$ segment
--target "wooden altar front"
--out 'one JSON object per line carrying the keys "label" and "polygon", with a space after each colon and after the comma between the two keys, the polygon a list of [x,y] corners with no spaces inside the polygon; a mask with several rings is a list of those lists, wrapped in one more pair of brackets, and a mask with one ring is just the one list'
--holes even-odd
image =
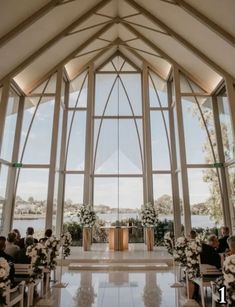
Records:
{"label": "wooden altar front", "polygon": [[129,236],[129,228],[124,226],[120,227],[109,227],[109,250],[117,251],[121,251],[128,250]]}

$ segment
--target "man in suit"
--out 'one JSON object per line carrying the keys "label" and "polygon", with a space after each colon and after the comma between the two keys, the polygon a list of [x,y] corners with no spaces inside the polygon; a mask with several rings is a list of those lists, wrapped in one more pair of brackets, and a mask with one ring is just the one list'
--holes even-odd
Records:
{"label": "man in suit", "polygon": [[208,244],[203,243],[202,246],[202,250],[200,256],[202,265],[203,264],[208,264],[217,267],[217,269],[220,269],[221,267],[221,258],[217,250],[219,246],[219,241],[216,235],[210,235],[210,236],[208,239]]}
{"label": "man in suit", "polygon": [[38,243],[38,240],[34,238],[33,237],[34,233],[34,228],[32,227],[28,227],[26,231],[26,236],[25,238],[21,238],[18,245],[19,245],[19,246],[22,250],[25,246],[26,239],[29,237],[32,237],[35,244]]}
{"label": "man in suit", "polygon": [[227,240],[229,237],[229,228],[225,226],[221,228],[221,232],[222,236],[219,240],[219,246],[217,250],[218,253],[223,253],[227,251],[228,249],[229,251],[229,247],[227,241]]}

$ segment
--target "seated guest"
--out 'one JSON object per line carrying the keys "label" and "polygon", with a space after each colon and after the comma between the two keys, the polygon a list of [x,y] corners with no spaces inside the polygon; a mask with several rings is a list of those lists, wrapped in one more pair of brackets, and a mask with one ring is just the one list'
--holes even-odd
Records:
{"label": "seated guest", "polygon": [[208,264],[217,267],[219,270],[221,267],[221,258],[218,252],[217,251],[218,245],[219,247],[219,242],[216,235],[210,235],[210,236],[208,239],[208,244],[202,243],[202,250],[200,256],[202,265],[203,264]]}
{"label": "seated guest", "polygon": [[14,274],[15,272],[14,267],[14,263],[13,265],[14,260],[10,255],[6,254],[4,250],[5,250],[6,244],[6,238],[4,236],[0,236],[0,257],[1,257],[7,260],[8,263],[10,267],[10,271],[9,278],[13,284],[14,282]]}
{"label": "seated guest", "polygon": [[43,244],[44,243],[48,240],[47,239],[51,237],[53,232],[52,233],[52,229],[47,229],[45,232],[45,237],[40,239],[39,242]]}
{"label": "seated guest", "polygon": [[28,227],[26,232],[26,236],[25,238],[21,238],[19,242],[19,246],[20,248],[24,248],[25,246],[25,242],[27,237],[32,237],[33,239],[34,244],[35,243],[38,243],[38,240],[34,238],[33,238],[34,232],[34,228],[32,227]]}
{"label": "seated guest", "polygon": [[227,240],[229,237],[229,228],[224,226],[224,227],[221,228],[221,232],[222,236],[219,240],[219,245],[218,250],[217,248],[218,253],[222,253],[226,252],[229,248],[227,241]]}
{"label": "seated guest", "polygon": [[23,248],[18,251],[15,257],[15,263],[27,264],[31,263],[31,258],[26,255],[27,247],[34,244],[34,240],[33,237],[27,237],[25,241],[25,244]]}
{"label": "seated guest", "polygon": [[16,253],[20,250],[19,245],[18,247],[15,243],[16,238],[16,234],[14,232],[10,232],[12,233],[9,233],[7,238],[5,252],[7,254],[14,258],[15,258]]}
{"label": "seated guest", "polygon": [[20,231],[17,229],[13,229],[12,232],[16,234],[16,244],[19,240],[20,242],[21,236]]}
{"label": "seated guest", "polygon": [[190,232],[189,239],[191,240],[195,240],[197,236],[197,232],[195,230],[191,230]]}

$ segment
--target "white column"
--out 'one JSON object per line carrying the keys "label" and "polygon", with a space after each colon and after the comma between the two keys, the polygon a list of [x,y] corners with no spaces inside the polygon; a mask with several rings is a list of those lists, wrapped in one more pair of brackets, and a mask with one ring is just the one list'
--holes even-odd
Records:
{"label": "white column", "polygon": [[148,68],[146,63],[143,64],[142,81],[142,94],[143,100],[142,98],[143,112],[143,142],[144,146],[143,151],[144,155],[144,166],[143,175],[144,197],[144,202],[154,202],[153,195],[153,190],[152,167],[152,162],[151,139],[150,116],[149,100],[149,96],[148,89],[149,89],[148,82]]}
{"label": "white column", "polygon": [[232,214],[234,214],[230,203],[228,190],[228,186],[229,182],[226,181],[226,177],[225,160],[222,138],[221,129],[219,118],[218,104],[217,99],[214,95],[212,98],[212,104],[214,121],[216,136],[219,160],[220,163],[223,163],[223,168],[222,166],[219,170],[221,182],[221,187],[222,189],[221,194],[222,206],[224,222],[224,225],[228,226],[231,231],[232,227]]}
{"label": "white column", "polygon": [[51,145],[50,162],[49,174],[48,189],[47,200],[46,217],[46,221],[45,228],[52,228],[53,209],[54,197],[55,178],[56,166],[56,156],[57,152],[58,136],[59,118],[60,114],[61,98],[61,92],[63,76],[63,67],[60,67],[57,72],[56,85],[55,103],[54,108],[53,124],[52,137]]}
{"label": "white column", "polygon": [[83,203],[86,204],[90,203],[91,205],[93,202],[93,173],[92,175],[93,167],[93,149],[94,127],[94,121],[93,117],[94,113],[94,86],[95,88],[94,79],[94,67],[92,63],[89,67],[88,78],[88,87],[87,104],[86,127],[86,133],[85,156],[85,167],[84,182],[84,186]]}
{"label": "white column", "polygon": [[[9,169],[7,184],[6,197],[6,202],[4,208],[3,215],[4,213],[3,227],[3,231],[4,235],[7,235],[12,228],[13,220],[14,216],[15,200],[16,195],[15,184],[17,172],[17,168],[10,166]],[[19,105],[17,117],[15,136],[14,141],[14,145],[12,155],[11,162],[17,162],[18,160],[20,144],[20,141],[22,125],[24,112],[24,103],[25,97],[21,96],[19,101]]]}
{"label": "white column", "polygon": [[226,78],[225,81],[227,93],[228,101],[229,101],[230,111],[231,118],[233,130],[234,141],[235,143],[235,86],[232,80],[228,78]]}
{"label": "white column", "polygon": [[171,152],[171,169],[172,191],[173,207],[174,223],[174,232],[176,237],[179,237],[181,233],[181,213],[180,206],[179,187],[178,183],[177,166],[176,148],[175,135],[175,128],[174,119],[173,108],[172,99],[171,82],[168,82],[167,85],[168,102],[169,110],[169,128],[170,132]]}
{"label": "white column", "polygon": [[58,237],[61,233],[63,225],[64,200],[65,178],[65,169],[66,165],[65,161],[66,153],[66,147],[67,129],[68,111],[69,89],[69,82],[66,82],[64,104],[65,104],[63,112],[62,134],[61,135],[61,150],[60,155],[59,174],[58,185],[57,204],[56,225],[56,234]]}
{"label": "white column", "polygon": [[3,84],[2,95],[0,105],[0,153],[1,151],[1,145],[2,143],[4,130],[5,120],[6,113],[8,100],[10,88],[10,82],[9,80]]}
{"label": "white column", "polygon": [[180,82],[180,75],[178,67],[174,67],[173,70],[173,76],[175,91],[176,118],[177,122],[177,131],[179,142],[179,155],[180,155],[179,159],[180,163],[179,167],[181,176],[182,184],[182,194],[183,200],[184,216],[184,220],[185,234],[188,235],[191,229],[191,216],[190,205],[189,192],[188,181],[187,170],[186,159],[185,140],[184,133],[183,118],[181,101]]}

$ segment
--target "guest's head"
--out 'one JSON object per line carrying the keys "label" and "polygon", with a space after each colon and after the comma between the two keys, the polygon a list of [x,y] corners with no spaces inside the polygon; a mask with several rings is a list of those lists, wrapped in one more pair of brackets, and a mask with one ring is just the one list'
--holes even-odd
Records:
{"label": "guest's head", "polygon": [[212,234],[213,235],[210,235],[208,239],[208,243],[211,247],[216,248],[220,247],[219,246],[219,241],[216,235]]}
{"label": "guest's head", "polygon": [[16,240],[20,240],[21,236],[20,231],[17,229],[13,229],[12,232],[16,234]]}
{"label": "guest's head", "polygon": [[33,236],[34,232],[34,228],[32,227],[28,227],[26,233],[27,236]]}
{"label": "guest's head", "polygon": [[229,227],[225,226],[221,227],[221,233],[223,237],[228,236],[229,236]]}
{"label": "guest's head", "polygon": [[233,236],[230,236],[227,240],[231,254],[235,254],[235,235],[231,235]]}
{"label": "guest's head", "polygon": [[6,246],[6,238],[4,236],[0,236],[0,251],[4,251],[4,250]]}
{"label": "guest's head", "polygon": [[10,243],[15,243],[16,239],[16,234],[14,232],[10,232],[7,237],[7,241]]}
{"label": "guest's head", "polygon": [[29,246],[34,244],[34,239],[31,237],[27,237],[25,241],[25,247],[27,248]]}
{"label": "guest's head", "polygon": [[47,229],[45,232],[45,237],[46,237],[50,238],[52,235],[52,229]]}
{"label": "guest's head", "polygon": [[190,233],[190,239],[196,239],[197,235],[196,231],[195,230],[191,230]]}

